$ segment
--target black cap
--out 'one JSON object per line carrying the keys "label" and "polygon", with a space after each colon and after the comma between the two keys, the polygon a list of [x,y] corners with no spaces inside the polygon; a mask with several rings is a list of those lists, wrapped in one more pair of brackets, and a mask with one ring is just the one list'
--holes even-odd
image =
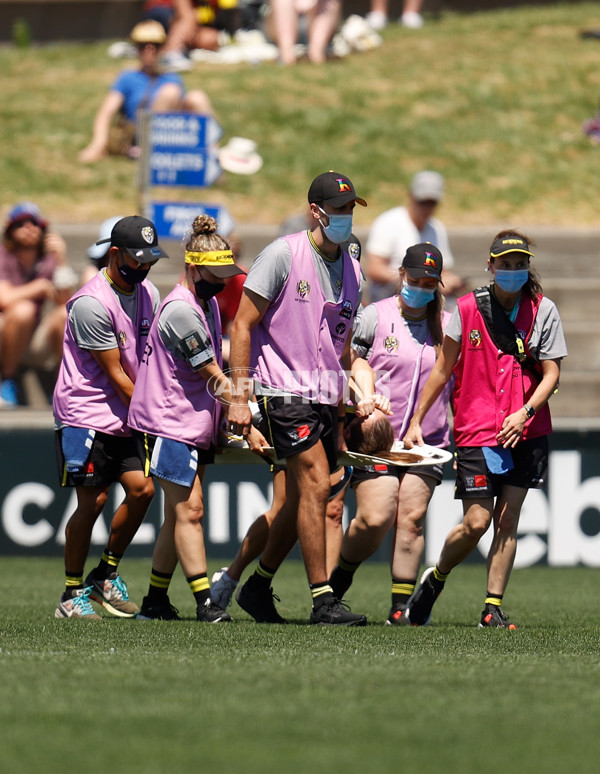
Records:
{"label": "black cap", "polygon": [[135,215],[122,218],[113,226],[110,238],[99,240],[96,245],[110,243],[111,247],[118,247],[127,251],[132,258],[143,264],[153,262],[160,258],[165,258],[169,257],[158,244],[158,240],[154,224],[149,220],[140,216]]}
{"label": "black cap", "polygon": [[531,256],[535,255],[530,251],[527,241],[521,237],[513,236],[507,236],[496,240],[492,245],[490,249],[490,257],[494,258],[511,253],[522,253]]}
{"label": "black cap", "polygon": [[407,272],[411,278],[416,279],[426,277],[430,277],[436,279],[441,282],[441,273],[443,269],[443,258],[439,249],[430,243],[419,243],[408,248],[403,260],[402,266]]}
{"label": "black cap", "polygon": [[343,206],[351,201],[355,201],[363,206],[367,206],[366,201],[358,196],[352,183],[346,176],[332,171],[318,175],[312,182],[308,192],[308,202],[313,203],[326,202],[333,207],[338,208]]}

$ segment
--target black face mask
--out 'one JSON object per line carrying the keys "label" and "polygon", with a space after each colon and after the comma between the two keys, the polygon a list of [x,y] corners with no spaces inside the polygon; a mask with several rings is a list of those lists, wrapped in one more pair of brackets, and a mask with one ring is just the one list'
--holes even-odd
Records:
{"label": "black face mask", "polygon": [[225,283],[213,283],[201,278],[200,280],[194,282],[194,284],[196,295],[199,299],[207,301],[222,291],[225,287]]}
{"label": "black face mask", "polygon": [[148,276],[148,269],[135,269],[124,262],[121,265],[117,266],[118,271],[123,280],[130,285],[135,285],[143,281]]}

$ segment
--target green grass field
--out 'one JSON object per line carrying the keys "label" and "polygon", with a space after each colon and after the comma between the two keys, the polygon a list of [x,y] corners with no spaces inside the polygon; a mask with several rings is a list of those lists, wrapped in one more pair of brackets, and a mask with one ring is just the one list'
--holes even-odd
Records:
{"label": "green grass field", "polygon": [[[224,204],[238,223],[273,224],[302,207],[310,180],[321,171],[334,168],[350,176],[370,206],[356,215],[357,225],[369,225],[380,212],[403,202],[408,181],[419,168],[438,169],[448,183],[441,216],[450,225],[595,225],[597,220],[598,147],[581,132],[582,123],[597,112],[600,87],[600,42],[579,38],[581,28],[600,28],[600,6],[593,2],[564,2],[559,4],[512,7],[477,13],[448,13],[428,18],[425,28],[417,33],[392,23],[383,33],[383,46],[317,67],[304,62],[288,69],[273,63],[233,65],[199,64],[184,78],[188,88],[202,88],[210,96],[226,140],[237,134],[257,140],[265,165],[254,176],[224,175],[210,190],[157,190],[155,199],[212,201]],[[54,223],[98,222],[115,213],[128,213],[138,203],[133,162],[113,157],[91,166],[78,162],[78,153],[89,142],[94,114],[120,69],[135,63],[107,57],[108,40],[92,43],[27,47],[0,46],[0,68],[4,78],[0,92],[0,208],[5,211],[16,201],[33,198]]]}
{"label": "green grass field", "polygon": [[[170,596],[187,620],[179,622],[141,622],[111,619],[88,623],[55,620],[52,615],[61,586],[61,560],[1,558],[0,577],[1,772],[224,772],[441,772],[596,772],[600,747],[597,716],[600,688],[598,597],[600,576],[597,570],[536,568],[514,571],[505,606],[520,628],[516,632],[477,629],[486,582],[483,565],[457,568],[436,608],[434,624],[424,628],[395,629],[384,625],[389,596],[388,569],[382,564],[363,565],[348,596],[355,610],[369,614],[368,628],[348,630],[308,627],[309,598],[301,563],[284,564],[273,585],[282,599],[280,610],[294,624],[284,627],[256,625],[233,603],[234,624],[215,626],[195,623],[193,599],[180,573],[174,579]],[[126,560],[120,565],[133,599],[140,600],[147,586],[150,561]]]}

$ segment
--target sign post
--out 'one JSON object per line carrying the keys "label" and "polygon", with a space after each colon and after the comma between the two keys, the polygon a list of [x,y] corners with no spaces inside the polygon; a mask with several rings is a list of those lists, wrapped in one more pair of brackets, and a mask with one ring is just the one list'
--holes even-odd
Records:
{"label": "sign post", "polygon": [[222,173],[215,147],[223,133],[222,128],[212,116],[178,112],[166,113],[153,113],[145,110],[140,121],[142,151],[140,159],[138,184],[140,210],[156,224],[158,237],[179,238],[188,231],[193,218],[202,211],[217,219],[220,232],[225,234],[233,231],[234,223],[228,212],[222,206],[190,202],[151,202],[150,191],[155,186],[172,187],[201,188],[210,187]]}

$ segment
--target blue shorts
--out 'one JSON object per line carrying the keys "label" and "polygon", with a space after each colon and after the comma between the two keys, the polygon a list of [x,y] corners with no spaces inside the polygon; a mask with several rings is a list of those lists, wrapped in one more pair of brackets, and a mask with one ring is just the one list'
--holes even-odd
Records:
{"label": "blue shorts", "polygon": [[135,432],[134,435],[140,451],[145,462],[144,469],[146,476],[154,475],[160,478],[186,487],[191,488],[200,466],[213,463],[215,453],[212,447],[204,450],[183,442],[139,432]]}

